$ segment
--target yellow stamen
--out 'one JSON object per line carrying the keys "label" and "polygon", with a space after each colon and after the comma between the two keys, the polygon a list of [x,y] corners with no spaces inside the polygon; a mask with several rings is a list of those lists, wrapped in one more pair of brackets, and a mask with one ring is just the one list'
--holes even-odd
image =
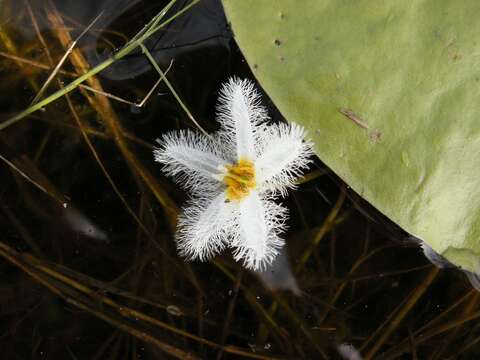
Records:
{"label": "yellow stamen", "polygon": [[227,172],[224,176],[223,180],[227,187],[226,192],[226,196],[228,200],[233,201],[240,200],[247,196],[250,192],[256,186],[255,175],[255,170],[253,162],[248,160],[240,159],[237,164],[231,165],[226,165]]}

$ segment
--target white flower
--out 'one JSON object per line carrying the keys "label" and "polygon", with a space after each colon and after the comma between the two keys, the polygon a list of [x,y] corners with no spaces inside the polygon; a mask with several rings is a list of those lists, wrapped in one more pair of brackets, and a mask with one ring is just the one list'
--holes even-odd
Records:
{"label": "white flower", "polygon": [[251,81],[232,78],[221,89],[217,111],[217,116],[221,126],[220,130],[209,137],[190,131],[172,131],[156,141],[161,145],[154,150],[155,160],[164,164],[163,171],[172,176],[193,195],[179,219],[176,237],[180,253],[189,259],[207,260],[227,247],[232,248],[235,260],[242,261],[247,268],[258,270],[271,263],[284,243],[279,236],[286,228],[287,210],[273,201],[280,194],[285,195],[287,188],[294,187],[294,183],[311,162],[312,144],[304,140],[305,130],[296,124],[265,124],[269,119],[265,108],[260,105],[259,96]]}

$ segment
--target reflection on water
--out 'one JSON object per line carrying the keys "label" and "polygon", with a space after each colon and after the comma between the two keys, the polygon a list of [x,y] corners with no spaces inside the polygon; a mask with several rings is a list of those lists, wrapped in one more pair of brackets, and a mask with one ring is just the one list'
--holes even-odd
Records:
{"label": "reflection on water", "polygon": [[98,240],[107,241],[108,237],[106,233],[102,230],[98,228],[94,223],[83,214],[77,210],[71,207],[66,207],[63,215],[65,219],[74,231],[79,233],[85,236]]}
{"label": "reflection on water", "polygon": [[[269,270],[263,273],[247,273],[226,254],[209,263],[186,262],[178,257],[173,237],[177,211],[186,199],[185,194],[161,174],[150,153],[155,139],[167,130],[195,127],[163,82],[141,109],[80,88],[0,132],[0,154],[14,165],[2,164],[0,263],[0,339],[3,359],[92,359],[227,358],[382,359],[404,358],[474,359],[479,357],[477,317],[480,297],[461,272],[454,268],[437,271],[427,260],[416,243],[349,190],[345,199],[342,181],[326,169],[282,200],[291,210],[286,249]],[[69,44],[104,9],[102,17],[82,39],[47,90],[47,96],[85,71],[82,65],[94,66],[120,47],[166,5],[166,1],[61,0],[2,1],[0,16],[0,122],[28,107]],[[204,129],[215,131],[214,106],[220,84],[231,75],[254,78],[236,47],[218,1],[204,0],[145,42],[163,70],[174,60],[167,76],[181,98]],[[159,77],[142,55],[137,51],[86,84],[131,102],[140,102]],[[178,0],[166,18],[190,2]],[[272,104],[273,122],[283,120]],[[325,166],[318,160],[312,170]]]}
{"label": "reflection on water", "polygon": [[288,256],[286,246],[279,251],[279,253],[272,264],[268,266],[264,271],[255,271],[256,274],[270,291],[283,290],[288,290],[297,295],[301,294],[300,288],[299,288]]}
{"label": "reflection on water", "polygon": [[[187,56],[196,50],[219,52],[228,52],[231,35],[219,2],[208,0],[200,3],[189,11],[185,15],[180,17],[163,31],[151,37],[145,44],[150,50],[159,64],[165,67],[169,64],[171,60],[183,56]],[[151,71],[151,65],[139,50],[130,56],[118,62],[104,73],[107,78],[115,80],[131,79],[147,72]],[[110,51],[104,49],[102,54],[93,51],[86,53],[92,66],[108,58],[114,49],[109,49]],[[181,9],[189,1],[179,1],[172,11]],[[115,17],[110,19],[114,21]]]}
{"label": "reflection on water", "polygon": [[362,360],[362,358],[359,352],[358,351],[353,345],[349,344],[340,344],[338,347],[338,351],[342,358],[346,360]]}

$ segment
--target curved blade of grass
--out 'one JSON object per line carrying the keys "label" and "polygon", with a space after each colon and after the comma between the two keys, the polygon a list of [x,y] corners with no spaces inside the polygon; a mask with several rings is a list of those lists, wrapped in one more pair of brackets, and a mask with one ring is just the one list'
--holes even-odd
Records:
{"label": "curved blade of grass", "polygon": [[40,89],[35,97],[30,104],[35,104],[41,97],[51,82],[54,78],[69,55],[73,50],[73,49],[81,38],[87,33],[96,22],[103,14],[102,11],[82,32],[71,44],[68,48],[49,76]]}
{"label": "curved blade of grass", "polygon": [[48,190],[38,182],[36,181],[28,175],[18,167],[6,158],[4,156],[0,155],[0,159],[4,162],[20,175],[40,190],[61,204],[65,203],[65,198],[61,197],[57,196],[59,195]]}
{"label": "curved blade of grass", "polygon": [[81,84],[92,77],[110,66],[130,53],[142,44],[145,40],[156,32],[161,29],[181,15],[201,0],[194,0],[169,18],[158,25],[157,24],[165,15],[168,10],[172,7],[176,0],[171,0],[163,10],[154,18],[153,25],[157,25],[146,30],[142,29],[140,32],[141,36],[136,35],[132,40],[116,53],[106,60],[83,74],[61,89],[55,92],[46,98],[38,102],[11,118],[1,123],[0,124],[0,131],[12,125],[33,113],[41,109],[47,105],[75,89]]}
{"label": "curved blade of grass", "polygon": [[299,274],[302,270],[304,265],[307,261],[313,252],[316,247],[322,239],[332,228],[335,224],[335,219],[336,219],[345,200],[346,196],[346,191],[342,188],[339,196],[334,206],[325,220],[321,228],[316,234],[309,247],[305,250],[296,266],[296,273]]}
{"label": "curved blade of grass", "polygon": [[160,79],[164,81],[167,86],[188,117],[199,129],[206,137],[210,136],[200,125],[195,119],[191,113],[188,108],[181,99],[177,93],[174,88],[166,77],[165,72],[161,70],[160,66],[157,63],[147,48],[142,44],[140,44],[141,49],[153,66],[160,76]]}
{"label": "curved blade of grass", "polygon": [[372,345],[371,349],[367,352],[363,359],[367,360],[372,359],[380,349],[388,338],[397,327],[407,314],[413,307],[425,292],[435,279],[440,271],[440,269],[436,267],[433,267],[424,279],[418,286],[411,294],[408,299],[392,320],[388,325],[379,335],[379,337],[376,342]]}
{"label": "curved blade of grass", "polygon": [[[133,175],[144,181],[162,206],[170,226],[173,230],[176,226],[176,220],[178,211],[176,203],[172,200],[168,194],[160,185],[156,179],[147,168],[145,168],[131,149],[124,136],[125,132],[117,115],[110,103],[107,97],[100,95],[96,93],[92,96],[83,89],[83,93],[94,110],[98,113],[104,124],[108,132],[111,133],[116,145],[130,168]],[[51,11],[47,12],[47,17],[51,23],[54,33],[63,46],[67,49],[72,40],[69,33],[64,30],[64,25],[63,20],[56,9],[52,1],[49,2]],[[79,49],[73,49],[70,60],[72,64],[79,72],[88,67],[88,63],[82,53]],[[86,80],[90,86],[98,90],[102,90],[102,86],[99,80],[95,77],[91,77]]]}
{"label": "curved blade of grass", "polygon": [[166,343],[142,329],[131,324],[127,319],[117,315],[125,315],[120,311],[116,313],[100,307],[96,304],[96,299],[85,296],[79,291],[82,288],[71,287],[72,284],[63,282],[61,276],[50,278],[51,274],[43,271],[37,267],[21,254],[12,249],[4,243],[0,243],[0,256],[19,268],[38,282],[47,288],[56,295],[64,299],[66,302],[99,318],[121,330],[126,332],[158,348],[176,358],[183,359],[199,359],[195,355]]}
{"label": "curved blade of grass", "polygon": [[60,268],[54,268],[47,263],[28,254],[19,253],[4,243],[0,241],[0,256],[18,267],[54,293],[64,299],[69,303],[96,316],[118,328],[146,342],[154,345],[173,356],[183,359],[195,359],[196,357],[166,343],[136,327],[130,326],[126,320],[133,320],[137,323],[148,324],[174,333],[178,335],[226,352],[243,356],[247,358],[265,359],[276,359],[272,357],[259,354],[255,354],[233,346],[224,346],[175,327],[141,312],[117,302],[88,286],[61,272]]}

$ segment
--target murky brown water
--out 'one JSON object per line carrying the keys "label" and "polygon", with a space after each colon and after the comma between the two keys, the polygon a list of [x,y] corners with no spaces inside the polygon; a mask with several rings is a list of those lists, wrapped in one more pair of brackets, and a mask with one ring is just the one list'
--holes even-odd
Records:
{"label": "murky brown water", "polygon": [[[480,355],[478,318],[480,298],[462,273],[453,268],[439,271],[430,265],[414,241],[350,191],[318,159],[310,171],[315,175],[282,201],[290,207],[291,216],[285,251],[267,274],[246,271],[226,253],[209,263],[185,262],[176,252],[173,233],[177,213],[187,196],[160,171],[152,156],[153,141],[167,130],[196,127],[162,82],[142,108],[80,88],[0,131],[0,147],[2,180],[0,210],[0,342],[3,359],[82,359],[245,358],[334,359],[341,358],[356,359],[353,346],[367,359],[477,359]],[[83,1],[5,0],[0,3],[0,121],[5,121],[29,106],[70,43],[105,8],[102,17],[82,39],[41,98],[48,96],[119,48],[166,5],[161,1]],[[218,2],[211,0],[201,2],[160,31],[145,43],[163,70],[171,65],[167,77],[198,122],[209,131],[215,130],[214,109],[220,84],[232,75],[253,78],[231,36]],[[133,103],[139,103],[159,77],[142,54],[135,52],[84,84]],[[166,18],[190,2],[178,1]],[[266,97],[274,121],[283,121]]]}

